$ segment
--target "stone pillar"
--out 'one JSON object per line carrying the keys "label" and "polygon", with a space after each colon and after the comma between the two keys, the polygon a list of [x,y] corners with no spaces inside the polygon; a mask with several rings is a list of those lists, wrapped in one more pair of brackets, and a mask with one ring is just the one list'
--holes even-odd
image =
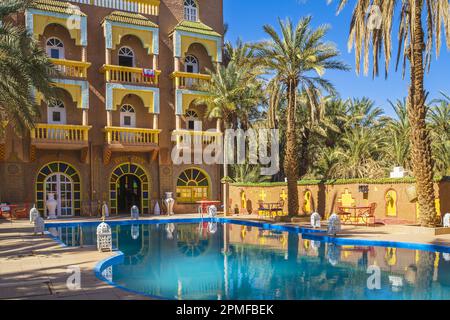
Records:
{"label": "stone pillar", "polygon": [[174,60],[175,58],[174,64],[174,68],[175,72],[176,72],[180,71],[181,67],[181,62],[179,57],[175,57]]}
{"label": "stone pillar", "polygon": [[111,110],[107,110],[107,126],[110,127],[112,126],[112,112]]}
{"label": "stone pillar", "polygon": [[153,129],[157,129],[159,128],[158,123],[159,119],[159,115],[157,114],[153,114]]}
{"label": "stone pillar", "polygon": [[153,68],[154,70],[158,70],[158,55],[153,55]]}
{"label": "stone pillar", "polygon": [[106,65],[110,65],[111,63],[111,49],[106,49],[105,54],[105,63]]}
{"label": "stone pillar", "polygon": [[217,132],[221,132],[221,120],[222,119],[218,118],[216,120],[216,128]]}
{"label": "stone pillar", "polygon": [[88,126],[88,111],[90,110],[86,109],[83,109],[82,112],[82,125],[84,126]]}
{"label": "stone pillar", "polygon": [[81,61],[83,62],[87,62],[87,47],[83,46],[81,50]]}
{"label": "stone pillar", "polygon": [[176,130],[181,130],[181,117],[180,115],[176,115]]}

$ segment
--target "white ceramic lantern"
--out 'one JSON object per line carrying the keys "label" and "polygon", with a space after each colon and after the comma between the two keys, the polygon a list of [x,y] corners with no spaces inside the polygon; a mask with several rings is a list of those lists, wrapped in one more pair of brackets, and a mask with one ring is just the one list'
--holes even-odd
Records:
{"label": "white ceramic lantern", "polygon": [[333,213],[330,217],[328,223],[328,228],[327,233],[330,235],[334,235],[334,236],[339,232],[341,231],[341,224],[340,217],[335,213]]}
{"label": "white ceramic lantern", "polygon": [[34,234],[38,234],[39,233],[44,234],[45,228],[45,222],[43,218],[38,215],[38,216],[34,221]]}
{"label": "white ceramic lantern", "polygon": [[314,228],[320,228],[321,226],[321,216],[316,212],[314,212],[311,216],[311,226]]}
{"label": "white ceramic lantern", "polygon": [[30,210],[29,215],[30,223],[34,223],[36,219],[40,216],[39,212],[34,205],[33,208]]}
{"label": "white ceramic lantern", "polygon": [[450,227],[450,213],[448,213],[444,216],[443,221],[443,226],[447,228]]}
{"label": "white ceramic lantern", "polygon": [[111,228],[107,223],[103,222],[97,227],[97,247],[98,251],[112,251],[112,235]]}
{"label": "white ceramic lantern", "polygon": [[159,204],[159,203],[157,200],[156,203],[154,207],[154,215],[159,216],[161,214],[161,210]]}
{"label": "white ceramic lantern", "polygon": [[131,219],[136,220],[140,219],[139,218],[139,209],[136,205],[132,206],[131,211]]}
{"label": "white ceramic lantern", "polygon": [[103,202],[102,209],[101,208],[102,213],[102,217],[106,219],[107,218],[109,217],[109,210],[108,206],[106,202]]}

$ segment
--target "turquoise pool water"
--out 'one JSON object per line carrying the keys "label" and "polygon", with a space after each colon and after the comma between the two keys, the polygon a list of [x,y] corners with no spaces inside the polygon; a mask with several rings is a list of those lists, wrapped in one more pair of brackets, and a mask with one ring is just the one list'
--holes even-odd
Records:
{"label": "turquoise pool water", "polygon": [[[177,224],[160,224],[112,225],[114,246],[122,253],[100,265],[99,275],[102,279],[122,288],[142,294],[170,299],[247,300],[284,299],[310,300],[314,299],[396,299],[450,299],[450,253],[399,248],[350,244],[340,245],[326,242],[326,238],[313,234],[300,234],[293,232],[266,230],[258,227],[229,223],[197,222]],[[70,225],[47,228],[57,239],[70,246],[78,246],[82,240],[83,246],[96,245],[95,225],[85,225],[81,227]]]}

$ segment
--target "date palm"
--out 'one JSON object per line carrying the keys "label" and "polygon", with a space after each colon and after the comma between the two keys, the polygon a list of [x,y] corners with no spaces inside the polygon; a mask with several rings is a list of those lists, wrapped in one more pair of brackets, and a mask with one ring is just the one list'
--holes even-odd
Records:
{"label": "date palm", "polygon": [[[419,207],[421,214],[420,218],[422,226],[436,226],[435,196],[433,182],[433,162],[430,135],[426,125],[426,94],[424,88],[424,71],[430,67],[434,46],[438,56],[442,45],[442,36],[445,36],[447,47],[450,47],[449,0],[356,0],[350,27],[349,48],[355,47],[356,63],[357,71],[360,71],[362,58],[364,67],[364,73],[368,74],[370,61],[373,61],[373,76],[377,76],[379,72],[379,64],[384,54],[385,74],[387,76],[390,62],[392,57],[392,42],[391,35],[395,15],[398,11],[400,20],[397,62],[403,61],[403,73],[409,61],[410,79],[410,84],[408,96],[408,112],[411,128],[411,160],[416,181]],[[351,1],[347,0],[338,0],[338,13]],[[422,26],[425,20],[426,26]]]}
{"label": "date palm", "polygon": [[2,123],[0,135],[4,134],[4,128],[8,125],[12,126],[17,133],[22,133],[27,129],[33,128],[37,115],[39,114],[38,107],[32,97],[32,93],[36,91],[40,92],[46,100],[51,100],[55,95],[55,88],[52,86],[51,75],[54,69],[45,52],[26,30],[22,27],[16,26],[8,22],[7,17],[12,14],[21,10],[25,9],[29,2],[25,0],[5,0],[0,3],[0,21],[4,21],[0,26],[0,123]]}
{"label": "date palm", "polygon": [[442,93],[443,98],[436,100],[430,108],[428,115],[428,120],[431,131],[431,137],[433,142],[432,146],[435,162],[435,173],[442,175],[450,175],[450,97]]}
{"label": "date palm", "polygon": [[410,168],[410,141],[409,137],[410,133],[410,126],[407,111],[407,105],[406,98],[402,100],[397,100],[396,102],[388,101],[395,113],[395,118],[389,118],[386,125],[385,132],[388,142],[386,146],[386,157],[391,158],[391,166],[402,166],[409,170]]}
{"label": "date palm", "polygon": [[[232,59],[225,65],[217,65],[214,71],[209,70],[207,71],[211,76],[211,81],[203,84],[202,90],[209,93],[203,97],[196,100],[194,103],[207,106],[207,116],[210,118],[218,118],[222,119],[225,129],[230,129],[247,128],[250,124],[250,118],[260,101],[262,95],[261,88],[261,84],[258,80],[258,71],[249,64],[242,61]],[[226,188],[223,190],[225,215],[228,211],[228,198]],[[228,166],[225,160],[223,170],[224,177],[228,179]],[[224,149],[224,155],[228,155],[228,151]]]}
{"label": "date palm", "polygon": [[279,20],[281,35],[271,25],[265,25],[264,29],[270,40],[255,45],[257,57],[261,64],[267,67],[269,73],[275,73],[275,77],[282,83],[285,88],[287,101],[286,124],[286,139],[284,169],[288,184],[288,208],[290,217],[297,215],[299,210],[297,183],[299,172],[296,122],[295,117],[297,106],[297,90],[305,92],[312,103],[316,103],[317,97],[313,95],[318,90],[325,91],[330,94],[335,94],[335,89],[331,82],[322,77],[328,69],[347,70],[347,66],[341,62],[335,59],[339,54],[334,44],[324,42],[328,30],[328,26],[321,26],[316,29],[311,28],[311,16],[301,19],[295,27],[289,18],[286,22]]}

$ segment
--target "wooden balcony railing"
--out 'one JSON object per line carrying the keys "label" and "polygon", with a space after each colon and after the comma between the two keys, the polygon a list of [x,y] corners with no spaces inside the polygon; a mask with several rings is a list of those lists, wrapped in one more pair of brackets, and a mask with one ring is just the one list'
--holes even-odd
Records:
{"label": "wooden balcony railing", "polygon": [[155,70],[152,77],[144,75],[144,69],[140,68],[134,68],[121,66],[111,65],[103,65],[101,71],[105,73],[105,80],[108,82],[113,82],[133,84],[138,84],[151,85],[155,86],[158,85],[158,79],[161,72],[160,70]]}
{"label": "wooden balcony railing", "polygon": [[62,76],[66,77],[77,78],[87,78],[87,71],[91,64],[86,62],[68,60],[60,59],[50,59],[50,60],[55,66]]}
{"label": "wooden balcony railing", "polygon": [[91,127],[90,126],[70,125],[40,124],[36,124],[34,129],[31,130],[31,135],[32,143],[40,142],[47,143],[53,143],[76,144],[83,144],[87,143],[88,139],[88,132]]}
{"label": "wooden balcony railing", "polygon": [[131,128],[119,127],[106,127],[104,131],[105,131],[106,135],[106,143],[111,144],[117,143],[125,145],[137,145],[158,144],[159,140],[159,134],[162,130],[152,129]]}
{"label": "wooden balcony railing", "polygon": [[193,144],[200,143],[203,145],[207,145],[214,144],[220,142],[220,138],[223,134],[220,132],[204,131],[177,130],[179,131],[173,131],[173,135],[176,136],[176,143],[188,143]]}
{"label": "wooden balcony railing", "polygon": [[171,76],[174,80],[175,87],[178,88],[185,88],[195,90],[202,90],[202,88],[205,84],[211,80],[211,76],[206,74],[193,73],[181,72],[174,72]]}

